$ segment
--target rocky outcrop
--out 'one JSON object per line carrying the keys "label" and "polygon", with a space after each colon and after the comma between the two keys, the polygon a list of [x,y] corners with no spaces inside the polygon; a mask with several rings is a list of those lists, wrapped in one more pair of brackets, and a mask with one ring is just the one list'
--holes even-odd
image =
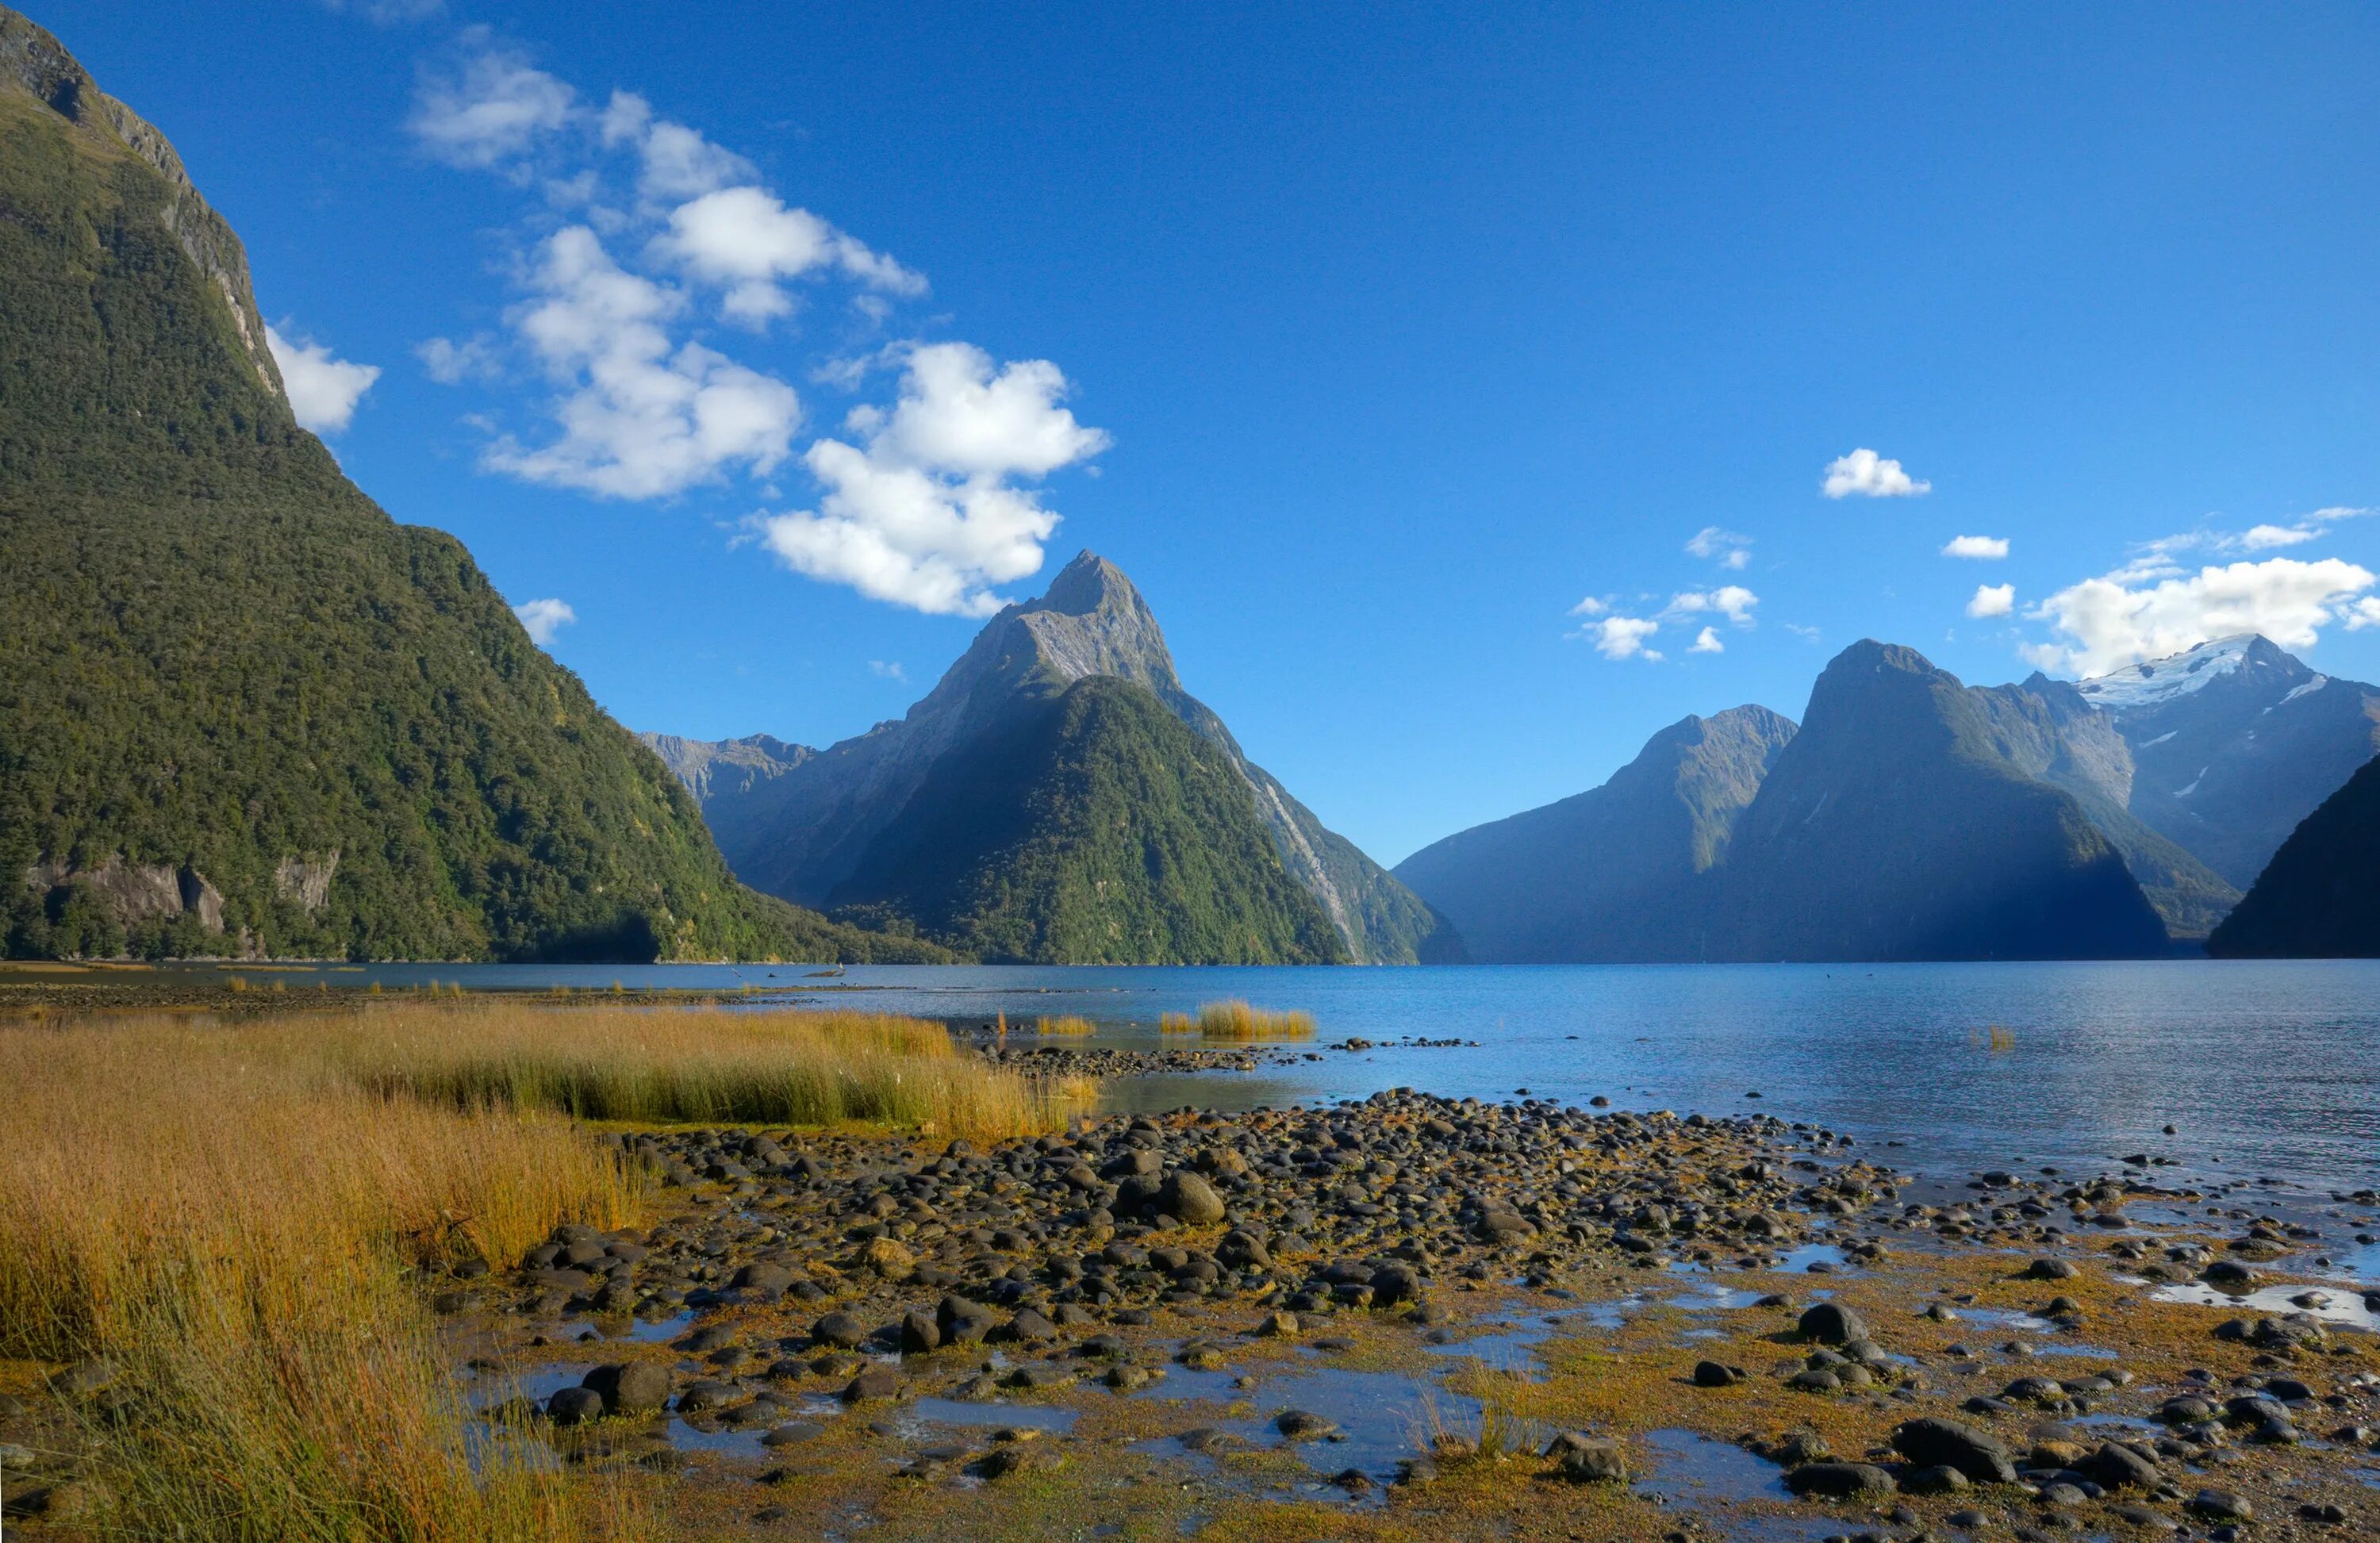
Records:
{"label": "rocky outcrop", "polygon": [[322,854],[301,854],[284,857],[276,866],[273,877],[274,893],[278,898],[297,905],[310,916],[327,904],[330,888],[340,860],[340,851],[334,849]]}
{"label": "rocky outcrop", "polygon": [[24,882],[36,899],[47,905],[55,892],[79,889],[99,901],[106,912],[119,926],[129,927],[151,921],[171,921],[189,915],[209,934],[224,933],[223,897],[214,885],[194,869],[160,864],[136,864],[114,854],[88,870],[57,859],[33,864],[24,871]]}

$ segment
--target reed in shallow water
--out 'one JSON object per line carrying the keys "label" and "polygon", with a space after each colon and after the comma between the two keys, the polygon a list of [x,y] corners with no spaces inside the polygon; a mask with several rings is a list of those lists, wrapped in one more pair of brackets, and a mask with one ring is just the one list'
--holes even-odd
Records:
{"label": "reed in shallow water", "polygon": [[1280,1011],[1257,1008],[1243,999],[1203,1003],[1196,1015],[1165,1013],[1160,1018],[1160,1031],[1169,1034],[1196,1034],[1213,1039],[1307,1039],[1315,1034],[1315,1023],[1310,1014],[1298,1010]]}

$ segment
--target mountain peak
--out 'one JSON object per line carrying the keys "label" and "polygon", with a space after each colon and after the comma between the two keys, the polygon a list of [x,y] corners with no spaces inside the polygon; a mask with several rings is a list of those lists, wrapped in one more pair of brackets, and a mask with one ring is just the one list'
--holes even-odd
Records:
{"label": "mountain peak", "polygon": [[2096,707],[2118,711],[2155,709],[2203,690],[2214,683],[2250,669],[2275,670],[2293,676],[2312,674],[2304,664],[2259,633],[2241,633],[2208,640],[2174,655],[2131,665],[2076,683],[2078,691]]}
{"label": "mountain peak", "polygon": [[1054,612],[1075,615],[1087,614],[1113,602],[1147,608],[1135,587],[1115,564],[1087,549],[1079,553],[1053,579],[1043,596],[1020,607],[1025,612]]}

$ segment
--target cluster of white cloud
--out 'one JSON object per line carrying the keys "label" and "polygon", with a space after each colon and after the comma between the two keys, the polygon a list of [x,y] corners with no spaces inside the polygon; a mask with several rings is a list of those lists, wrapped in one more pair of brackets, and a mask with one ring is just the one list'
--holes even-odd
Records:
{"label": "cluster of white cloud", "polygon": [[381,374],[380,367],[337,359],[327,346],[307,338],[294,343],[268,323],[265,339],[282,379],[294,416],[301,426],[319,434],[338,433],[350,426],[357,405]]}
{"label": "cluster of white cloud", "polygon": [[[844,437],[821,437],[795,454],[805,409],[794,385],[700,340],[704,315],[760,334],[798,312],[796,283],[832,278],[848,286],[856,313],[874,324],[893,298],[925,294],[924,277],[766,188],[751,163],[623,91],[599,107],[482,29],[464,33],[459,58],[422,78],[408,127],[428,152],[453,164],[498,172],[568,215],[518,268],[525,298],[507,312],[508,347],[552,383],[549,432],[532,442],[500,432],[488,443],[483,464],[507,475],[607,497],[653,500],[798,462],[821,486],[816,509],[757,515],[747,524],[790,567],[894,603],[931,612],[986,615],[1002,603],[989,588],[1032,575],[1059,517],[1028,484],[1104,450],[1109,439],[1060,405],[1069,383],[1046,359],[999,364],[968,344],[889,345],[871,361],[832,361],[810,371],[814,382],[853,390],[881,362],[901,365],[899,397],[888,410],[862,406],[846,418]],[[487,336],[429,339],[417,351],[431,378],[452,383],[502,373],[499,346]],[[610,173],[624,155],[634,166],[625,188]]]}
{"label": "cluster of white cloud", "polygon": [[[2351,631],[2380,625],[2380,598],[2367,594],[2380,579],[2362,565],[2341,559],[2240,558],[2238,554],[2298,545],[2320,537],[2337,523],[2374,513],[2369,509],[2340,506],[2320,509],[2283,525],[2261,524],[2240,533],[2198,530],[2143,542],[2117,570],[2063,588],[2024,613],[2026,619],[2047,624],[2060,638],[2021,646],[2019,652],[2039,668],[2089,676],[2185,650],[2212,638],[2259,632],[2286,649],[2314,647],[2324,626],[2338,622]],[[2234,557],[2228,563],[2185,562],[2204,555]]]}
{"label": "cluster of white cloud", "polygon": [[1895,497],[1922,495],[1931,491],[1931,482],[1912,478],[1898,460],[1880,457],[1874,450],[1862,447],[1834,460],[1827,466],[1821,489],[1826,496],[1834,500],[1854,495],[1867,497]]}
{"label": "cluster of white cloud", "polygon": [[2336,558],[2314,561],[2274,557],[2262,562],[2240,562],[2150,579],[2131,569],[2083,581],[2055,593],[2026,614],[2048,624],[2070,641],[2032,645],[2023,651],[2027,659],[2045,669],[2062,669],[2085,676],[2101,674],[2128,664],[2179,653],[2214,638],[2259,632],[2284,648],[2311,648],[2325,623],[2340,620],[2352,628],[2377,621],[2355,599],[2375,584],[2375,575],[2360,565]]}
{"label": "cluster of white cloud", "polygon": [[2009,555],[2010,543],[2007,539],[1980,536],[1959,535],[1955,537],[1941,549],[1941,554],[1947,557],[1972,560],[1994,561],[2005,559]]}
{"label": "cluster of white cloud", "polygon": [[666,325],[685,304],[681,293],[622,268],[607,255],[595,231],[570,225],[546,239],[531,283],[538,298],[516,309],[511,321],[518,335],[564,391],[553,410],[561,431],[546,443],[528,449],[505,435],[487,451],[488,466],[531,481],[571,487],[603,496],[645,499],[672,495],[735,466],[764,476],[786,457],[802,416],[794,388],[692,341],[674,344]]}
{"label": "cluster of white cloud", "polygon": [[532,641],[541,648],[551,645],[562,626],[573,623],[577,619],[573,606],[557,598],[542,598],[529,601],[512,607],[514,613],[523,625]]}
{"label": "cluster of white cloud", "polygon": [[[1610,601],[1594,596],[1583,600],[1570,612],[1586,624],[1571,636],[1587,640],[1607,659],[1659,662],[1666,656],[1645,644],[1665,625],[1692,625],[1707,615],[1717,615],[1735,628],[1754,627],[1758,597],[1742,586],[1728,585],[1706,590],[1677,591],[1661,610],[1648,616],[1634,617],[1613,614]],[[1711,654],[1724,652],[1724,644],[1714,624],[1701,624],[1688,652]]]}
{"label": "cluster of white cloud", "polygon": [[2010,615],[2014,611],[2015,594],[2013,584],[1978,585],[1973,595],[1965,607],[1965,613],[1970,618],[1987,619]]}
{"label": "cluster of white cloud", "polygon": [[1690,555],[1707,560],[1716,560],[1721,567],[1730,571],[1740,571],[1748,566],[1750,556],[1748,549],[1755,538],[1711,526],[1699,530],[1687,543],[1684,549]]}
{"label": "cluster of white cloud", "polygon": [[1015,485],[1095,456],[1110,443],[1104,431],[1081,425],[1062,403],[1069,385],[1055,365],[1042,359],[997,367],[990,356],[966,344],[937,344],[911,350],[896,404],[889,415],[867,406],[854,410],[844,427],[859,443],[827,437],[811,445],[804,460],[826,491],[817,509],[762,515],[757,523],[764,543],[787,565],[811,577],[849,584],[870,596],[933,613],[989,616],[1002,603],[989,587],[1024,577],[1039,568],[1044,542],[1059,519],[1030,489]]}

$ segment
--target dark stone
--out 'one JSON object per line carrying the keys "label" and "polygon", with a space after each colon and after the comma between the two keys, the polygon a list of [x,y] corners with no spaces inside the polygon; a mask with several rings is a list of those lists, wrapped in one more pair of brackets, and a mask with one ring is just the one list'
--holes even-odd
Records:
{"label": "dark stone", "polygon": [[1981,1483],[2014,1484],[2018,1477],[2012,1453],[2005,1445],[1985,1431],[1961,1422],[1936,1417],[1911,1420],[1896,1428],[1891,1435],[1892,1446],[1912,1463],[1920,1466],[1944,1465],[1957,1469],[1968,1479]]}
{"label": "dark stone", "polygon": [[594,1389],[579,1386],[561,1389],[550,1396],[545,1406],[545,1414],[555,1425],[573,1426],[596,1419],[604,1413],[604,1400]]}
{"label": "dark stone", "polygon": [[1839,1344],[1869,1339],[1867,1327],[1858,1314],[1848,1306],[1829,1300],[1814,1305],[1800,1316],[1797,1326],[1803,1336],[1823,1343]]}
{"label": "dark stone", "polygon": [[1864,1463],[1828,1462],[1810,1464],[1787,1471],[1782,1481],[1795,1495],[1847,1498],[1868,1492],[1888,1493],[1896,1490],[1895,1479],[1882,1468]]}
{"label": "dark stone", "polygon": [[588,1373],[581,1385],[598,1393],[607,1413],[631,1415],[656,1412],[665,1407],[671,1395],[673,1379],[667,1368],[656,1363],[642,1361],[601,1366]]}

